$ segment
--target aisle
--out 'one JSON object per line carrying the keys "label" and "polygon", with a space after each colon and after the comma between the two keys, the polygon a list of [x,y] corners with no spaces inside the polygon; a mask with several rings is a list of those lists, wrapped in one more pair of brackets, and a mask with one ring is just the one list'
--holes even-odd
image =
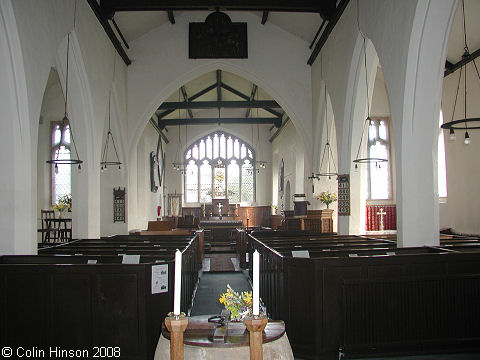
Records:
{"label": "aisle", "polygon": [[201,277],[194,301],[191,316],[212,314],[211,315],[219,314],[223,308],[223,306],[218,300],[221,294],[226,291],[227,285],[228,284],[236,291],[252,291],[249,283],[243,272],[214,272],[206,273],[204,272]]}

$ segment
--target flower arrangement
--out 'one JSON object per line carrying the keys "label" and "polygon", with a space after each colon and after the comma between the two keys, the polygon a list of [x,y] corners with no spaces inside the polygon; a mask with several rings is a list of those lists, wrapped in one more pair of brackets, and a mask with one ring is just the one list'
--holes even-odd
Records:
{"label": "flower arrangement", "polygon": [[57,202],[53,207],[53,211],[57,211],[62,215],[66,210],[71,211],[71,209],[72,199],[71,194],[65,194],[59,198]]}
{"label": "flower arrangement", "polygon": [[273,211],[273,215],[274,214],[276,215],[278,211],[278,206],[273,204],[271,206]]}
{"label": "flower arrangement", "polygon": [[252,316],[253,310],[252,293],[246,291],[239,293],[234,290],[227,283],[227,289],[225,293],[220,295],[219,302],[224,305],[226,310],[230,311],[231,321],[240,321],[246,316]]}
{"label": "flower arrangement", "polygon": [[316,199],[325,204],[326,204],[328,210],[330,204],[333,202],[337,201],[337,195],[334,193],[327,191],[325,191],[317,195]]}

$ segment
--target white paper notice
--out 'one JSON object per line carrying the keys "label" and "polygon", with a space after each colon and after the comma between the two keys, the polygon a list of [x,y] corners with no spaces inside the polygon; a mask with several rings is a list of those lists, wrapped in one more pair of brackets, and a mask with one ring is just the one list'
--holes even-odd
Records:
{"label": "white paper notice", "polygon": [[95,259],[89,259],[87,262],[87,264],[97,264],[97,260]]}
{"label": "white paper notice", "polygon": [[292,255],[292,257],[297,258],[310,258],[308,250],[298,250],[296,251],[291,251]]}
{"label": "white paper notice", "polygon": [[123,255],[122,264],[139,264],[140,260],[140,255],[129,255],[125,254]]}
{"label": "white paper notice", "polygon": [[151,279],[152,277],[151,289],[152,287],[151,293],[154,294],[168,292],[168,264],[161,265],[152,265],[152,274]]}

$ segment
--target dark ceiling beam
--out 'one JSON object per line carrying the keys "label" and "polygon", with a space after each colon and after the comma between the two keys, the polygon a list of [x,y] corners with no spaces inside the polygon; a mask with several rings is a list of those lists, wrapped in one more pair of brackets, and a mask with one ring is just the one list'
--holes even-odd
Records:
{"label": "dark ceiling beam", "polygon": [[245,118],[196,118],[195,119],[185,118],[162,120],[159,121],[159,126],[162,130],[165,126],[188,125],[194,125],[217,124],[273,124],[278,127],[281,127],[282,118],[262,117],[255,117]]}
{"label": "dark ceiling beam", "polygon": [[188,10],[205,10],[210,11],[217,8],[221,10],[258,11],[300,12],[306,12],[319,13],[325,19],[331,19],[335,13],[336,0],[298,0],[294,1],[288,0],[211,0],[201,3],[188,0],[100,0],[101,6],[105,13],[111,16],[117,11],[156,11],[179,10],[183,11]]}
{"label": "dark ceiling beam", "polygon": [[[188,101],[192,101],[203,95],[216,88],[217,84],[215,83],[204,89],[200,91],[188,98]],[[170,114],[176,110],[174,107],[173,109],[169,109],[162,112],[156,115],[160,118],[160,119]],[[160,110],[158,107],[157,112]]]}
{"label": "dark ceiling beam", "polygon": [[239,91],[235,89],[224,83],[222,83],[221,86],[226,90],[238,96],[243,99],[248,101],[250,99],[248,95],[246,95]]}
{"label": "dark ceiling beam", "polygon": [[242,108],[246,109],[251,108],[262,108],[266,107],[271,108],[280,108],[280,105],[276,101],[272,100],[255,100],[251,101],[207,101],[185,102],[165,102],[160,105],[158,109],[160,110],[173,109],[198,109],[223,108]]}
{"label": "dark ceiling beam", "polygon": [[272,109],[268,108],[264,108],[262,109],[272,114],[277,117],[282,117],[283,115],[283,114]]}
{"label": "dark ceiling beam", "polygon": [[160,135],[167,145],[169,142],[169,141],[165,134],[163,132],[153,118],[152,119],[151,117],[150,122],[159,135]]}
{"label": "dark ceiling beam", "polygon": [[326,20],[323,20],[312,41],[309,47],[309,49],[311,49],[315,43],[321,31],[326,23]]}
{"label": "dark ceiling beam", "polygon": [[167,10],[167,12],[168,18],[171,24],[175,24],[175,20],[174,15],[172,10]]}
{"label": "dark ceiling beam", "polygon": [[269,142],[273,142],[275,138],[279,136],[282,131],[290,120],[290,119],[288,116],[285,120],[274,134],[269,138]]}
{"label": "dark ceiling beam", "polygon": [[[452,65],[446,69],[444,73],[444,77],[445,77],[451,74],[463,66],[469,63],[475,59],[480,56],[480,49],[478,49],[472,53],[458,62]],[[447,63],[446,66],[444,67],[447,67]]]}
{"label": "dark ceiling beam", "polygon": [[340,0],[340,2],[333,17],[325,28],[311,55],[307,63],[309,65],[313,65],[314,62],[319,53],[326,42],[330,34],[333,30],[335,26],[340,18],[349,2],[349,0]]}
{"label": "dark ceiling beam", "polygon": [[217,94],[217,101],[221,101],[222,100],[221,85],[222,84],[221,77],[221,70],[216,70],[216,74]]}
{"label": "dark ceiling beam", "polygon": [[122,47],[113,30],[102,12],[102,11],[96,0],[87,0],[92,10],[100,23],[104,29],[104,30],[107,35],[118,53],[122,58],[124,62],[127,66],[131,64],[131,61],[126,53]]}
{"label": "dark ceiling beam", "polygon": [[[182,86],[181,89],[182,95],[184,99],[185,102],[188,102],[189,101],[185,87],[186,86]],[[190,118],[193,118],[194,117],[192,112],[191,109],[188,109],[188,113]]]}
{"label": "dark ceiling beam", "polygon": [[263,25],[267,22],[269,13],[268,11],[263,11],[261,23]]}
{"label": "dark ceiling beam", "polygon": [[213,84],[204,89],[193,95],[187,100],[192,101],[205,94],[209,92],[217,87],[217,83]]}
{"label": "dark ceiling beam", "polygon": [[[253,101],[255,97],[255,95],[257,91],[257,85],[253,84],[250,96],[249,101]],[[249,117],[251,109],[252,108],[247,108],[246,112],[245,117]]]}
{"label": "dark ceiling beam", "polygon": [[[222,87],[226,90],[248,101],[250,100],[249,96],[223,83],[222,82]],[[283,115],[282,114],[272,109],[268,108],[262,108],[266,111],[269,112],[277,117],[281,117]]]}
{"label": "dark ceiling beam", "polygon": [[114,19],[111,20],[114,26],[117,31],[117,32],[122,40],[126,48],[129,49],[129,46],[126,40]]}

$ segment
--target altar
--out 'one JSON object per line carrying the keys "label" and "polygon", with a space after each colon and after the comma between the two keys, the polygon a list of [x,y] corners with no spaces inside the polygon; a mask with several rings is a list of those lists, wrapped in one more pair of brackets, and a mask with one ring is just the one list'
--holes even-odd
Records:
{"label": "altar", "polygon": [[[189,322],[184,334],[184,359],[212,360],[217,359],[221,360],[230,359],[249,359],[250,354],[249,345],[249,332],[247,331],[240,335],[229,335],[227,330],[221,342],[214,340],[214,332],[216,334],[217,324],[208,322],[209,315],[202,315],[200,316],[189,317]],[[269,321],[266,326],[263,333],[263,357],[265,360],[269,359],[284,360],[294,360],[293,354],[285,329],[285,325],[283,321]],[[163,324],[162,330],[155,353],[154,360],[170,359],[170,334]]]}
{"label": "altar", "polygon": [[218,218],[206,220],[202,219],[199,224],[200,228],[204,229],[205,242],[209,242],[212,246],[219,245],[229,245],[231,241],[231,237],[232,231],[238,228],[242,228],[243,222],[239,219],[235,220],[231,219],[225,219],[219,216]]}

